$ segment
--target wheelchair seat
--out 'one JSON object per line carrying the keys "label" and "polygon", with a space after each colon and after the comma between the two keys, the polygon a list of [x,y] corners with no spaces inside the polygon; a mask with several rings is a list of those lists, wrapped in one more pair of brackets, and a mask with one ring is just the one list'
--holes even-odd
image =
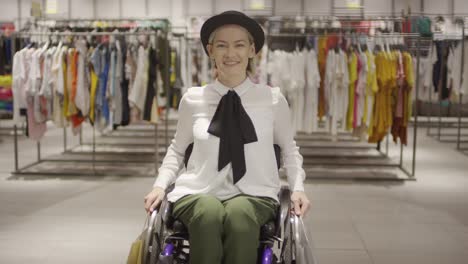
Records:
{"label": "wheelchair seat", "polygon": [[[165,212],[167,213],[165,224],[165,226],[168,230],[172,230],[176,236],[189,240],[189,236],[187,228],[183,222],[179,219],[175,219],[173,215],[172,216],[173,203],[168,202]],[[277,235],[278,231],[279,223],[280,219],[272,219],[262,226],[260,230],[260,240],[264,240]],[[275,215],[277,216],[280,214],[278,213]]]}

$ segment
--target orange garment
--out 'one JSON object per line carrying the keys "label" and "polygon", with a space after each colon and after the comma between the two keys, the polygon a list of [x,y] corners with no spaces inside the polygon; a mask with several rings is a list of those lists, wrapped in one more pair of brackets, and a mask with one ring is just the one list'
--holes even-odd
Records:
{"label": "orange garment", "polygon": [[318,116],[320,121],[325,114],[326,105],[325,107],[325,95],[324,88],[325,72],[326,68],[327,50],[327,44],[328,38],[326,37],[320,37],[318,41],[318,59],[320,78],[319,96],[318,99]]}
{"label": "orange garment", "polygon": [[392,125],[392,129],[391,131],[395,143],[399,137],[401,144],[407,145],[407,129],[409,120],[411,116],[411,92],[414,85],[413,64],[411,55],[406,52],[401,55],[401,65],[399,65],[399,70],[401,71],[402,79],[400,83],[398,89],[396,89],[394,93],[395,103],[395,114]]}
{"label": "orange garment", "polygon": [[61,62],[63,65],[64,84],[64,88],[62,111],[64,118],[68,120],[69,114],[68,116],[69,100],[69,87],[71,86],[69,73],[70,69],[68,66],[68,55],[66,47],[62,52],[64,52],[63,61]]}

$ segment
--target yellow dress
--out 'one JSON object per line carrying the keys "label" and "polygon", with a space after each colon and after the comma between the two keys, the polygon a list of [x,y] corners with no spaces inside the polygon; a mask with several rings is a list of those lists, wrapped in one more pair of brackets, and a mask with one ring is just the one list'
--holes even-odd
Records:
{"label": "yellow dress", "polygon": [[348,102],[348,106],[346,124],[346,128],[348,131],[353,129],[354,110],[355,94],[355,86],[357,78],[357,66],[358,60],[356,54],[352,51],[349,55],[348,64],[349,77]]}
{"label": "yellow dress", "polygon": [[394,54],[389,54],[384,51],[377,53],[375,58],[376,70],[376,75],[378,90],[375,94],[375,101],[373,109],[369,137],[368,141],[371,143],[375,143],[381,141],[386,136],[388,129],[391,125],[391,118],[392,114],[391,109],[391,88],[394,82],[395,84],[396,72],[393,55]]}
{"label": "yellow dress", "polygon": [[364,110],[363,123],[366,125],[369,119],[369,125],[368,130],[372,125],[372,114],[368,114],[371,109],[368,108],[373,106],[374,102],[374,96],[378,89],[375,67],[375,57],[368,49],[365,54],[367,58],[367,75],[366,84],[365,99]]}
{"label": "yellow dress", "polygon": [[95,117],[95,103],[96,95],[98,84],[98,77],[95,72],[94,69],[90,69],[91,88],[90,93],[90,104],[89,119],[90,119],[92,123],[94,123]]}
{"label": "yellow dress", "polygon": [[415,81],[413,69],[413,60],[411,56],[408,52],[403,53],[404,59],[404,69],[406,78],[406,82],[408,86],[407,89],[407,95],[405,105],[404,123],[407,124],[412,115],[412,90],[414,89]]}

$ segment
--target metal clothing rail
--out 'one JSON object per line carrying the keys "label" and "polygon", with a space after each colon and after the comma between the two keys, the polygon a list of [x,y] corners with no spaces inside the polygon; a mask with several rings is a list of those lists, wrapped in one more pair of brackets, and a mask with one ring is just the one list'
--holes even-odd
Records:
{"label": "metal clothing rail", "polygon": [[[26,171],[30,168],[43,162],[49,161],[56,162],[92,162],[93,175],[97,176],[106,175],[106,172],[101,173],[97,171],[95,167],[96,163],[104,162],[112,162],[115,160],[96,160],[96,142],[95,127],[93,126],[92,160],[62,159],[43,159],[41,156],[41,145],[40,141],[36,141],[37,161],[20,168],[19,164],[18,138],[17,127],[15,124],[14,129],[14,147],[15,167],[15,171],[12,172],[13,175],[55,175],[59,176],[66,175],[77,176],[88,175],[88,172],[48,172],[50,171],[42,172],[36,172]],[[63,36],[97,36],[120,35],[124,36],[129,35],[153,35],[158,31],[131,32],[18,32],[13,35],[13,39],[35,36],[52,36],[56,35]],[[159,147],[157,126],[155,126],[155,160],[154,162],[156,171],[159,163],[159,158],[158,151]],[[169,67],[165,67],[166,73],[166,80],[165,85],[166,92],[169,91]],[[169,45],[164,45],[168,48],[162,52],[166,53],[165,65],[168,65],[169,61]],[[64,153],[67,152],[66,128],[64,128]],[[82,143],[82,135],[80,130],[80,143]],[[16,45],[12,45],[13,48]],[[167,31],[166,36],[167,41]]]}
{"label": "metal clothing rail", "polygon": [[[403,163],[403,144],[400,143],[399,164],[373,164],[369,163],[359,164],[359,166],[368,167],[366,166],[385,167],[394,167],[399,169],[408,177],[404,180],[415,180],[416,162],[417,139],[418,119],[417,106],[413,114],[414,118],[413,129],[413,139],[412,152],[411,169],[408,170]],[[401,37],[405,39],[414,39],[416,43],[413,43],[409,46],[405,44],[405,45],[416,57],[416,68],[418,73],[420,68],[421,44],[423,41],[427,41],[427,39],[422,37],[417,33],[392,33],[388,34],[383,33],[375,36],[368,36],[372,38],[390,38]],[[306,37],[310,36],[314,37],[321,36],[329,36],[352,37],[352,35],[344,33],[319,34],[309,33],[279,33],[271,34],[271,27],[268,28],[267,38],[274,37]],[[384,154],[381,149],[381,142],[377,143],[376,149],[379,151],[382,156],[389,158],[388,154],[389,144],[389,134],[386,135],[386,149]],[[420,79],[417,73],[415,82],[416,90],[416,103],[419,99],[419,87]],[[356,165],[351,163],[349,164],[340,162],[332,165],[340,165],[349,166]],[[361,33],[356,33],[356,36],[364,36],[367,34]],[[370,178],[376,180],[383,180],[380,178]],[[356,147],[352,146],[348,147],[352,149]]]}

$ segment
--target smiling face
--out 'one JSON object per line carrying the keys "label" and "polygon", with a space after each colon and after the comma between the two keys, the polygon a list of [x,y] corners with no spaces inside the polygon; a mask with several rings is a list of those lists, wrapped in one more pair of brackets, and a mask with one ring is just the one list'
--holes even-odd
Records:
{"label": "smiling face", "polygon": [[255,56],[255,48],[251,37],[247,30],[240,26],[236,25],[225,25],[213,32],[207,47],[208,52],[211,59],[214,60],[219,78],[241,78],[245,79],[249,62],[249,60]]}

